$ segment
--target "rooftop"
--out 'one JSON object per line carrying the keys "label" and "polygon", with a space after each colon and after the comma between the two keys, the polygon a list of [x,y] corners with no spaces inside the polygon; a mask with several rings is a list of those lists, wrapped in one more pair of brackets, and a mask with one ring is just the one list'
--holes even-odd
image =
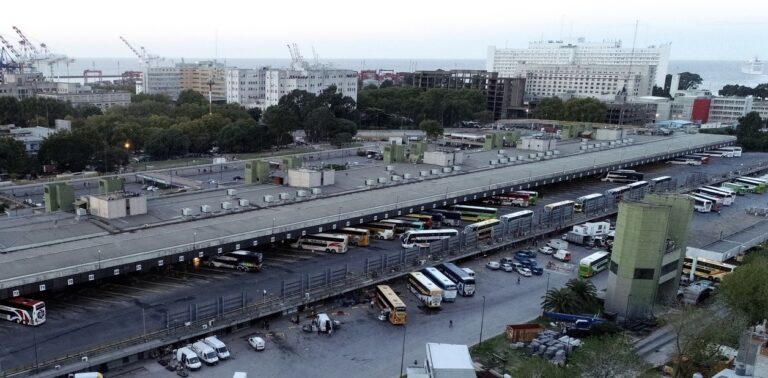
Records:
{"label": "rooftop", "polygon": [[469,369],[474,371],[474,368],[467,345],[453,344],[431,343],[427,343],[427,349],[428,357],[431,361],[433,369]]}

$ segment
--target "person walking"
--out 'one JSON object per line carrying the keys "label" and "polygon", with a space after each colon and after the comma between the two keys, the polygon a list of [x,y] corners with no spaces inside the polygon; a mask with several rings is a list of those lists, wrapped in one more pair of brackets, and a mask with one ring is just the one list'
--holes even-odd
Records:
{"label": "person walking", "polygon": [[517,283],[519,286],[520,282],[520,277],[517,277]]}
{"label": "person walking", "polygon": [[453,326],[453,321],[451,320],[449,320],[449,328],[452,328]]}

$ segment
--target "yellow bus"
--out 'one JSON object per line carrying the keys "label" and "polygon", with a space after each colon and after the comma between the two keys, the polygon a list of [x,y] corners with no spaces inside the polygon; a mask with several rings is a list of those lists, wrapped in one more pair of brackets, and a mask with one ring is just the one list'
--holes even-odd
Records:
{"label": "yellow bus", "polygon": [[374,236],[378,239],[383,240],[393,240],[395,236],[395,224],[374,222],[375,223],[369,223],[359,226],[361,228],[367,229],[372,232]]}
{"label": "yellow bus", "polygon": [[444,291],[426,277],[422,272],[411,272],[408,276],[408,287],[413,294],[428,308],[440,308]]}
{"label": "yellow bus", "polygon": [[357,246],[361,247],[365,247],[369,246],[370,242],[370,232],[368,229],[354,228],[344,228],[340,229],[341,233],[349,235],[350,242]]}
{"label": "yellow bus", "polygon": [[[735,270],[736,266],[734,265],[702,258],[698,258],[694,275],[699,278],[715,281],[721,281],[723,277]],[[683,266],[683,275],[689,275],[693,264],[693,258],[685,256]]]}
{"label": "yellow bus", "polygon": [[407,319],[406,306],[404,302],[399,298],[391,287],[386,285],[378,285],[376,288],[375,301],[382,311],[382,312],[390,323],[394,325],[400,325],[405,324]]}

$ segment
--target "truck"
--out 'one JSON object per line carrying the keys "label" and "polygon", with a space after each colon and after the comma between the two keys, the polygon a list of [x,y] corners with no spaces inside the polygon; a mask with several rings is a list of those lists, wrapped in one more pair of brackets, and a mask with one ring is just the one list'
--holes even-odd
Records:
{"label": "truck", "polygon": [[215,365],[218,363],[219,359],[216,351],[202,340],[199,340],[191,345],[190,349],[197,354],[198,357],[209,366]]}
{"label": "truck", "polygon": [[550,247],[555,250],[567,250],[569,245],[567,241],[559,239],[552,239],[545,245]]}
{"label": "truck", "polygon": [[567,327],[585,330],[590,329],[593,325],[601,323],[605,320],[595,315],[578,315],[544,311],[542,316],[558,322],[566,323]]}
{"label": "truck", "polygon": [[568,251],[563,249],[559,249],[551,256],[554,258],[561,261],[565,262],[569,262],[571,259],[571,253]]}
{"label": "truck", "polygon": [[191,370],[197,370],[201,368],[202,364],[196,353],[189,346],[185,346],[174,351],[173,353],[174,359],[185,367]]}
{"label": "truck", "polygon": [[579,225],[573,226],[572,232],[588,235],[593,237],[608,234],[610,231],[610,222],[587,222],[583,224]]}
{"label": "truck", "polygon": [[591,235],[581,233],[573,231],[569,231],[565,236],[565,241],[573,243],[579,245],[594,246],[594,242]]}
{"label": "truck", "polygon": [[219,359],[220,360],[224,360],[230,358],[230,353],[226,345],[215,336],[210,336],[203,339],[203,342],[215,350]]}
{"label": "truck", "polygon": [[331,333],[335,330],[339,328],[341,323],[338,321],[333,320],[325,313],[319,313],[312,319],[311,323],[302,327],[305,332]]}

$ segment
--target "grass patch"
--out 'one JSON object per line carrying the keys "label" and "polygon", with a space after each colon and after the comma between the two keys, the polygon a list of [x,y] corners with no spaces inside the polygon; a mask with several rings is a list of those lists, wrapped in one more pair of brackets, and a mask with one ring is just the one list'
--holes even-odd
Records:
{"label": "grass patch", "polygon": [[480,344],[470,347],[470,353],[473,359],[479,362],[487,369],[493,369],[503,373],[510,374],[512,369],[524,362],[526,358],[524,353],[524,349],[514,349],[510,346],[510,342],[506,340],[504,333],[485,340]]}

